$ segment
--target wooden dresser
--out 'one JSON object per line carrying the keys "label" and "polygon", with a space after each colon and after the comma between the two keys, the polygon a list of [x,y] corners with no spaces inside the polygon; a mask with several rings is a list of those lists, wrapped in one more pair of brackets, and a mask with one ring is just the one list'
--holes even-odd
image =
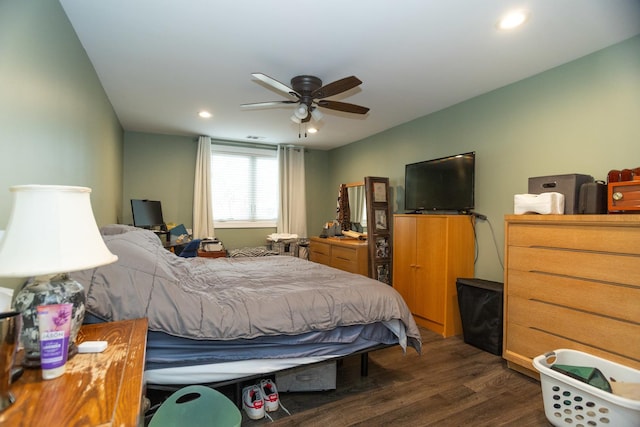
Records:
{"label": "wooden dresser", "polygon": [[405,299],[418,325],[425,327],[446,337],[462,334],[462,328],[457,297],[456,279],[474,277],[474,246],[473,217],[465,215],[446,215],[424,214],[422,215],[394,215],[393,242],[393,286]]}
{"label": "wooden dresser", "polygon": [[357,274],[368,275],[368,245],[366,241],[332,237],[327,238],[311,237],[309,244],[309,260],[315,262],[333,267],[338,269]]}
{"label": "wooden dresser", "polygon": [[92,354],[76,354],[67,362],[65,374],[55,379],[43,381],[40,369],[26,369],[20,379],[11,385],[11,391],[15,398],[15,403],[0,414],[0,425],[5,426],[53,427],[58,426],[108,426],[131,427],[143,425],[142,400],[145,391],[143,378],[146,347],[147,319],[141,319],[82,326],[76,342],[103,340],[109,342],[105,352]]}
{"label": "wooden dresser", "polygon": [[534,377],[539,377],[532,365],[532,358],[552,350],[564,348],[578,350],[640,370],[640,215],[510,215],[505,217],[506,263],[504,286],[504,357],[512,368]]}

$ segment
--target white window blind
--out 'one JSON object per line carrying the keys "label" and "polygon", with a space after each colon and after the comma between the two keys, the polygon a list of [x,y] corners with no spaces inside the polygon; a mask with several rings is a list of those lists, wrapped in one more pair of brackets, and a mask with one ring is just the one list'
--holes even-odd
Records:
{"label": "white window blind", "polygon": [[212,144],[212,157],[211,166],[214,226],[224,228],[275,227],[277,223],[278,205],[278,174],[277,153],[276,149],[235,146]]}

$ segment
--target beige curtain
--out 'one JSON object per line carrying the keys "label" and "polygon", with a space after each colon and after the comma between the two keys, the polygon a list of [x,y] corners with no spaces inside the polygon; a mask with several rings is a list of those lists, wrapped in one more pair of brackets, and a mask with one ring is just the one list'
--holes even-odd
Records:
{"label": "beige curtain", "polygon": [[278,146],[278,157],[280,180],[280,198],[277,231],[279,233],[297,234],[300,237],[307,237],[306,210],[305,176],[304,157],[304,148],[285,146]]}
{"label": "beige curtain", "polygon": [[201,239],[208,237],[215,237],[214,231],[212,206],[210,165],[211,163],[211,138],[207,136],[200,136],[199,139],[195,171],[194,194],[193,217],[193,238]]}

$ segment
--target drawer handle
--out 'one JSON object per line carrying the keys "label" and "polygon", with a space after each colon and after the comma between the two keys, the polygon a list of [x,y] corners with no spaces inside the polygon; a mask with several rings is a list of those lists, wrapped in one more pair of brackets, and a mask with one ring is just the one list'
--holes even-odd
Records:
{"label": "drawer handle", "polygon": [[614,201],[618,201],[622,200],[624,196],[622,192],[614,192],[612,195],[612,197]]}

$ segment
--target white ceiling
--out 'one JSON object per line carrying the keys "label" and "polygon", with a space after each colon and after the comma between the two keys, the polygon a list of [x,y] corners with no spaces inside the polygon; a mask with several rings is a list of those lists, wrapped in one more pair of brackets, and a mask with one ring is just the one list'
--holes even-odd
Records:
{"label": "white ceiling", "polygon": [[[640,33],[640,0],[337,0],[101,0],[60,0],[88,55],[125,130],[178,135],[209,135],[216,139],[247,141],[249,136],[257,136],[264,143],[289,143],[327,150],[356,141],[599,50]],[[260,72],[288,85],[295,75],[310,74],[321,78],[324,84],[355,74],[364,84],[331,99],[370,107],[366,116],[323,110],[325,117],[318,125],[319,133],[299,138],[299,127],[289,119],[294,106],[243,110],[239,104],[288,99],[280,93],[252,78],[253,72]],[[527,9],[531,15],[525,26],[509,33],[496,30],[497,18],[512,9]],[[196,115],[203,108],[214,115],[205,121]]]}

